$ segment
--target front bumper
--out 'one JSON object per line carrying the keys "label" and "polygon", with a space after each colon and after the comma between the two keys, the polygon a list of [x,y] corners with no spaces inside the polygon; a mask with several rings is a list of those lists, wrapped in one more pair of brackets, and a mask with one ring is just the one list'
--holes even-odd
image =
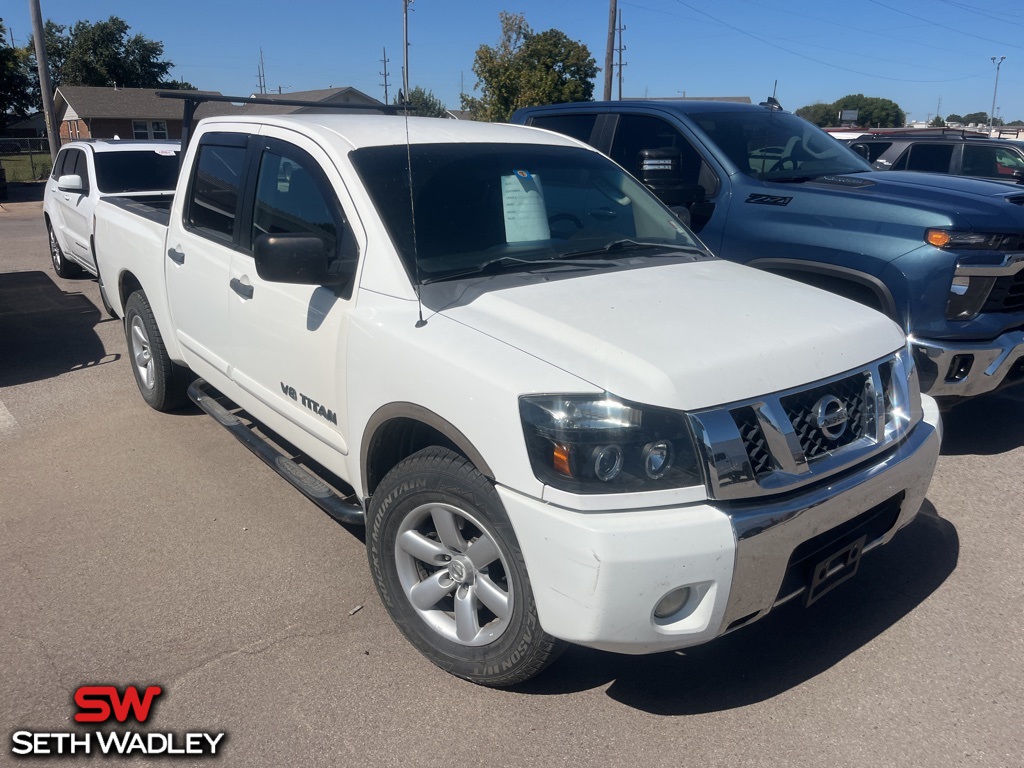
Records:
{"label": "front bumper", "polygon": [[[895,504],[892,523],[865,542],[865,551],[885,543],[914,518],[922,503],[938,457],[941,430],[937,408],[931,398],[925,398],[925,417],[900,445],[872,462],[826,484],[775,502],[711,504],[617,512],[574,512],[497,487],[524,553],[542,627],[554,636],[576,644],[627,654],[653,653],[696,645],[756,620],[804,590],[793,586],[791,562],[800,546],[858,524],[855,519],[883,506]],[[654,607],[667,593],[684,586],[690,587],[690,597],[680,611],[665,620],[654,617]]]}
{"label": "front bumper", "polygon": [[989,342],[950,342],[911,338],[910,342],[918,368],[922,391],[934,397],[954,396],[969,397],[992,391],[1003,385],[1024,380],[1024,329],[1008,332]]}

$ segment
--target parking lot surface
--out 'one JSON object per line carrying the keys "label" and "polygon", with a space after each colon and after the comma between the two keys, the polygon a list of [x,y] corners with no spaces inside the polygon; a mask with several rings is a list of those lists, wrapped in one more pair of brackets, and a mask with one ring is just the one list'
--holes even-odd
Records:
{"label": "parking lot surface", "polygon": [[[961,405],[946,415],[943,454],[921,515],[888,546],[866,557],[857,576],[809,608],[787,604],[756,624],[700,648],[645,657],[626,657],[572,647],[542,677],[511,691],[488,690],[450,677],[419,656],[391,624],[371,584],[360,530],[343,527],[319,511],[196,408],[161,415],[146,407],[134,386],[121,325],[103,313],[95,280],[59,280],[49,264],[40,202],[0,203],[0,698],[1,764],[19,764],[11,752],[12,733],[76,731],[74,692],[82,684],[159,685],[163,691],[142,731],[227,733],[217,764],[247,766],[569,766],[1024,766],[1024,472],[1024,389]],[[72,765],[85,757],[52,757],[31,764]],[[204,764],[210,760],[182,757],[169,764]]]}

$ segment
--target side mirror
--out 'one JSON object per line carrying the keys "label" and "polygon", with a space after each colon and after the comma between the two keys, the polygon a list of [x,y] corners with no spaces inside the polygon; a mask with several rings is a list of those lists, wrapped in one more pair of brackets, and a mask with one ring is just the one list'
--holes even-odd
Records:
{"label": "side mirror", "polygon": [[1020,170],[1015,170],[1012,174],[1013,178],[1015,179],[1018,184],[1024,184],[1024,171]]}
{"label": "side mirror", "polygon": [[63,175],[59,177],[57,185],[60,190],[65,191],[82,191],[84,187],[82,179],[80,175]]}
{"label": "side mirror", "polygon": [[254,258],[257,273],[261,279],[271,282],[310,285],[331,285],[340,282],[340,275],[329,273],[327,249],[323,239],[313,235],[288,233],[290,234],[262,234],[257,237],[254,244]]}

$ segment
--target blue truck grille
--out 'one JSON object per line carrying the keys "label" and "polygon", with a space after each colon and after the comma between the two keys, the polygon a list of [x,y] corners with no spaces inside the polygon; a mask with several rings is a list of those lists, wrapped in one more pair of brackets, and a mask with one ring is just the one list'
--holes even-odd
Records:
{"label": "blue truck grille", "polygon": [[1010,312],[1024,310],[1024,269],[1013,275],[1004,276],[997,279],[987,300],[983,306],[981,312]]}

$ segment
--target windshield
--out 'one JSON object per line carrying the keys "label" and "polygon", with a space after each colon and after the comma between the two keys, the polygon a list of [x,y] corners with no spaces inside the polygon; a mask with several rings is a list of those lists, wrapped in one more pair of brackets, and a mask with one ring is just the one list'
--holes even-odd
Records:
{"label": "windshield", "polygon": [[814,125],[790,113],[766,110],[761,111],[710,113],[697,114],[692,117],[710,140],[729,158],[739,171],[763,180],[780,181],[828,175],[868,171],[872,168],[857,154]]}
{"label": "windshield", "polygon": [[97,152],[95,156],[97,185],[101,192],[109,194],[137,191],[155,191],[174,190],[178,175],[178,153],[167,149],[155,150],[149,149],[137,151]]}
{"label": "windshield", "polygon": [[[682,223],[645,188],[608,159],[592,151],[572,147],[526,144],[460,144],[368,147],[354,151],[351,157],[410,275],[417,272],[426,281],[458,276],[491,265],[528,269],[537,262],[595,252],[637,251],[629,255],[658,255],[657,247],[704,249]],[[413,194],[411,210],[407,151],[411,153]]]}

